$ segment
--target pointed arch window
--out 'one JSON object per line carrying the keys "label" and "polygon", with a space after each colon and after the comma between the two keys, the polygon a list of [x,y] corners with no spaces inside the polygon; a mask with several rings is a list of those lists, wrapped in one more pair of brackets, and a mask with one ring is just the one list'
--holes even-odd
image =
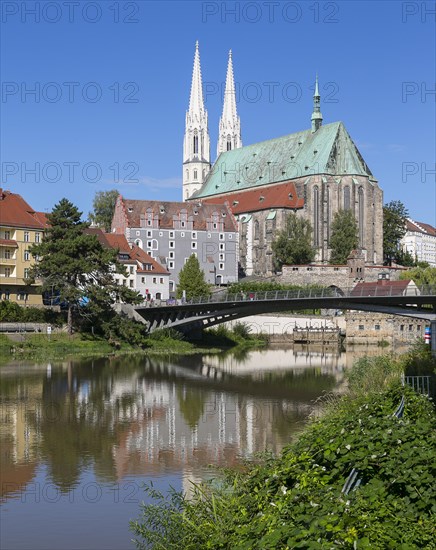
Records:
{"label": "pointed arch window", "polygon": [[198,154],[198,135],[197,130],[194,131],[193,144],[193,152],[194,154]]}
{"label": "pointed arch window", "polygon": [[229,135],[227,135],[227,142],[226,147],[227,145],[227,151],[231,150],[232,148],[231,136]]}
{"label": "pointed arch window", "polygon": [[313,220],[314,242],[314,246],[319,247],[319,189],[316,185],[313,190]]}
{"label": "pointed arch window", "polygon": [[197,169],[194,169],[193,174],[193,179],[196,180],[198,179],[198,173]]}
{"label": "pointed arch window", "polygon": [[359,228],[359,246],[364,249],[364,217],[365,213],[364,208],[364,192],[363,187],[359,187],[358,194],[358,198]]}
{"label": "pointed arch window", "polygon": [[258,220],[256,220],[254,224],[254,239],[257,240],[261,237],[259,237],[260,231],[260,225]]}
{"label": "pointed arch window", "polygon": [[351,208],[350,193],[350,188],[349,186],[345,186],[343,192],[343,200],[344,210],[348,210]]}

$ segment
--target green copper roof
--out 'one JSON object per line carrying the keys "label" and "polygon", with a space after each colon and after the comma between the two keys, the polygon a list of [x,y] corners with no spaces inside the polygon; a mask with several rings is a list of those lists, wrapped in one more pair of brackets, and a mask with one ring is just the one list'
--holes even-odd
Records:
{"label": "green copper roof", "polygon": [[341,121],[322,126],[315,132],[307,130],[221,153],[202,187],[192,198],[201,198],[224,193],[238,191],[272,183],[318,174],[343,175],[360,175],[367,176],[374,180],[373,176],[353,142]]}

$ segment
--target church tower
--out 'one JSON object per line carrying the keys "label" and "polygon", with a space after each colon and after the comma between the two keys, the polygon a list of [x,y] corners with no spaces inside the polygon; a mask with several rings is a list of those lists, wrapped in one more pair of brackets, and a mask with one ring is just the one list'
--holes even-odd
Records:
{"label": "church tower", "polygon": [[313,96],[314,104],[313,111],[311,119],[312,125],[312,133],[316,132],[320,128],[322,124],[323,118],[320,109],[320,96],[318,86],[318,75],[316,75],[315,91]]}
{"label": "church tower", "polygon": [[210,169],[210,140],[208,128],[208,117],[207,112],[204,106],[200,60],[198,41],[197,40],[196,45],[189,105],[186,116],[183,158],[183,201],[186,201],[195,192],[200,188],[206,177]]}
{"label": "church tower", "polygon": [[232,56],[232,52],[230,49],[229,55],[226,79],[226,83],[224,97],[223,110],[219,125],[219,131],[217,149],[217,156],[226,151],[242,147],[241,133],[240,128],[240,119],[237,114],[236,103],[236,97],[234,79]]}

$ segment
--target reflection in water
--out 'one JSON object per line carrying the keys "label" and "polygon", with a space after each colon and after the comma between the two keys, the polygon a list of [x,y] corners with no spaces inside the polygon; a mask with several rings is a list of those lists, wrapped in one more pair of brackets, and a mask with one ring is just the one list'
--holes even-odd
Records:
{"label": "reflection in water", "polygon": [[[90,479],[109,487],[126,480],[167,479],[187,487],[192,479],[197,480],[204,475],[202,467],[209,464],[233,467],[243,458],[267,448],[277,452],[300,430],[311,408],[311,403],[324,392],[341,386],[348,355],[322,351],[301,350],[273,349],[249,352],[243,355],[195,356],[168,359],[137,356],[66,362],[47,365],[9,364],[0,369],[2,407],[0,412],[1,478],[1,496],[3,503],[19,501],[8,513],[19,519],[24,496],[40,478],[60,495],[71,494]],[[84,542],[77,538],[71,543],[75,548],[104,547],[96,543],[89,547],[89,536]],[[1,545],[10,548],[15,547],[13,533],[8,532]],[[106,518],[117,513],[112,502],[105,510]],[[45,539],[40,547],[51,547]],[[125,539],[129,538],[126,518]]]}

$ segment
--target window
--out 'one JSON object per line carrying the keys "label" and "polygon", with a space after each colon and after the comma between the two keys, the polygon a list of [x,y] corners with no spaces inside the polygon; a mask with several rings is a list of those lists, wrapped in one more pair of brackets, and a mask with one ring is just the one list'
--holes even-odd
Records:
{"label": "window", "polygon": [[350,188],[349,186],[345,186],[343,192],[344,210],[349,210],[350,208]]}
{"label": "window", "polygon": [[170,269],[174,269],[174,263],[173,261],[169,261],[168,268]]}
{"label": "window", "polygon": [[320,216],[319,215],[319,191],[318,186],[315,186],[313,190],[313,228],[314,242],[314,246],[319,247],[319,228],[320,224],[319,221]]}
{"label": "window", "polygon": [[417,331],[421,331],[421,325],[417,325]]}
{"label": "window", "polygon": [[254,224],[254,239],[257,240],[259,239],[260,227],[259,222],[257,219]]}
{"label": "window", "polygon": [[40,242],[40,234],[41,233],[37,232],[35,234],[35,242],[38,243]]}
{"label": "window", "polygon": [[29,250],[25,250],[24,255],[24,259],[25,261],[29,261],[30,259],[30,255]]}
{"label": "window", "polygon": [[362,249],[364,246],[364,192],[363,187],[359,187],[358,196],[358,212],[359,218],[358,222],[359,234],[359,245]]}
{"label": "window", "polygon": [[10,291],[8,290],[6,290],[4,294],[4,298],[5,300],[9,300],[10,298]]}
{"label": "window", "polygon": [[230,234],[229,232],[228,239],[231,240],[233,236],[231,233]]}
{"label": "window", "polygon": [[140,236],[140,231],[136,231],[136,236]]}
{"label": "window", "polygon": [[174,231],[170,231],[169,233],[169,237],[170,239],[174,238]]}
{"label": "window", "polygon": [[197,247],[197,242],[192,242],[191,245],[192,249],[196,249]]}
{"label": "window", "polygon": [[[182,238],[185,237],[185,232],[181,232],[181,236]],[[184,224],[184,222],[180,222],[183,224]]]}
{"label": "window", "polygon": [[220,251],[224,251],[225,249],[225,243],[220,243],[219,245],[219,249]]}
{"label": "window", "polygon": [[196,180],[198,179],[198,171],[195,169],[194,168],[193,175],[194,173],[193,179]]}
{"label": "window", "polygon": [[230,151],[232,149],[231,136],[229,135],[227,136],[227,140],[226,147],[227,151]]}
{"label": "window", "polygon": [[157,284],[157,277],[153,277],[152,282],[153,280],[153,284]]}
{"label": "window", "polygon": [[210,232],[207,234],[207,238],[211,238],[211,234]]}
{"label": "window", "polygon": [[126,281],[127,280],[123,279],[123,286],[126,286]]}
{"label": "window", "polygon": [[30,232],[26,231],[24,233],[24,242],[29,242],[30,238],[29,237],[29,233]]}
{"label": "window", "polygon": [[29,278],[29,270],[30,269],[26,268],[24,270],[24,277],[25,279]]}
{"label": "window", "polygon": [[402,325],[404,324],[400,325],[400,331],[404,331],[404,325]]}
{"label": "window", "polygon": [[174,259],[175,255],[174,251],[169,251],[169,257],[170,259]]}
{"label": "window", "polygon": [[197,132],[195,129],[193,140],[193,152],[194,154],[198,154],[198,137]]}
{"label": "window", "polygon": [[380,325],[378,324],[375,325],[375,330],[380,330]]}
{"label": "window", "polygon": [[220,253],[219,255],[219,259],[220,261],[224,261],[225,257],[225,254],[224,253]]}
{"label": "window", "polygon": [[175,248],[175,243],[174,241],[170,241],[169,244],[169,248]]}
{"label": "window", "polygon": [[161,230],[159,233],[160,238],[161,237],[163,236],[163,232]]}
{"label": "window", "polygon": [[11,257],[11,251],[8,249],[6,249],[4,253],[4,258],[6,259],[10,259]]}
{"label": "window", "polygon": [[359,325],[359,330],[364,330],[364,325]]}
{"label": "window", "polygon": [[192,239],[197,239],[197,232],[193,231],[192,234]]}
{"label": "window", "polygon": [[224,263],[219,263],[219,268],[220,270],[224,270]]}
{"label": "window", "polygon": [[219,240],[224,241],[225,239],[225,235],[222,233],[220,233],[219,236]]}
{"label": "window", "polygon": [[130,266],[129,270],[131,275],[132,274],[134,273],[134,267],[132,266]]}
{"label": "window", "polygon": [[7,267],[5,269],[5,277],[10,277],[11,273],[11,269]]}
{"label": "window", "polygon": [[152,246],[152,241],[147,241],[147,248],[150,248],[151,250]]}
{"label": "window", "polygon": [[4,238],[7,240],[11,239],[10,238],[10,231],[5,231],[4,234]]}
{"label": "window", "polygon": [[159,284],[164,284],[164,279],[162,276],[159,281],[161,283]]}
{"label": "window", "polygon": [[152,232],[153,231],[149,230],[147,232],[147,237],[152,237]]}
{"label": "window", "polygon": [[134,286],[134,281],[132,280],[130,280],[129,283],[130,288],[133,288]]}
{"label": "window", "polygon": [[141,283],[144,284],[145,284],[146,281],[146,277],[141,277]]}
{"label": "window", "polygon": [[412,331],[413,330],[413,326],[411,323],[409,326],[409,331]]}

